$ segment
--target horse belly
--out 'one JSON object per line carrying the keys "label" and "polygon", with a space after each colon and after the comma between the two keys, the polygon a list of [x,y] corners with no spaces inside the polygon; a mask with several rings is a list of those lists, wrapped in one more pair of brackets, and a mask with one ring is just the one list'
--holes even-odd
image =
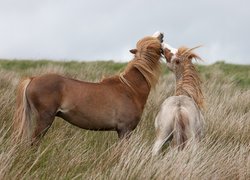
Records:
{"label": "horse belly", "polygon": [[62,118],[73,125],[74,125],[83,129],[92,130],[115,130],[116,128],[116,123],[113,122],[111,118],[99,118],[93,115],[90,117],[89,115],[77,113],[78,112],[70,112],[70,111],[66,113],[59,113],[58,116]]}

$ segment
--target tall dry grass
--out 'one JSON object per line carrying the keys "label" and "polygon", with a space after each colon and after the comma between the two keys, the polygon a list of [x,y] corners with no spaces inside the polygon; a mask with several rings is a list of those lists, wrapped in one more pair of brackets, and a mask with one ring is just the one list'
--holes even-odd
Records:
{"label": "tall dry grass", "polygon": [[206,135],[196,148],[192,147],[188,147],[181,151],[171,148],[166,145],[161,155],[154,157],[151,156],[151,150],[155,134],[154,131],[154,120],[160,105],[165,98],[173,94],[174,86],[174,80],[172,74],[166,74],[162,76],[159,83],[155,89],[150,95],[142,117],[141,121],[129,140],[119,141],[115,132],[95,132],[83,130],[73,126],[60,119],[57,119],[47,134],[38,148],[33,147],[29,148],[23,144],[14,144],[11,138],[12,117],[15,109],[15,89],[19,80],[24,76],[41,74],[49,72],[53,72],[84,80],[97,81],[102,78],[105,74],[113,74],[108,68],[101,67],[95,64],[85,65],[77,69],[68,69],[63,66],[57,65],[46,65],[42,67],[32,68],[19,72],[12,70],[8,70],[0,69],[0,179],[250,179],[250,87],[244,88],[239,87],[233,79],[233,76],[226,76],[218,67],[205,72],[201,72],[204,83],[204,92],[206,100],[206,109],[205,113],[206,127]]}

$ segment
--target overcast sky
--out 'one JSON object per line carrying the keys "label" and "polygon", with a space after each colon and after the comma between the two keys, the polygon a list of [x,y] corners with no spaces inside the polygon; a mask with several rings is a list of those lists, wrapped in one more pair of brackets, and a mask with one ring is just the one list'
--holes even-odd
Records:
{"label": "overcast sky", "polygon": [[190,47],[200,45],[204,46],[196,51],[208,63],[212,63],[219,60],[224,60],[230,63],[250,64],[250,0],[155,0],[87,0],[0,0],[0,58],[43,59],[68,60],[79,60],[83,61],[100,60],[129,61],[132,56],[128,50],[134,48],[137,41],[146,35],[150,35],[159,30],[165,33],[165,41],[174,47],[178,47],[184,45]]}

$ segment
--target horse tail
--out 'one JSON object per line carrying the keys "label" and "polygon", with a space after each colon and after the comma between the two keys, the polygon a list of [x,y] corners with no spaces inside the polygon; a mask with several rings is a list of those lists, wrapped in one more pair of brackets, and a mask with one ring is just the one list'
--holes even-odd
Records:
{"label": "horse tail", "polygon": [[187,117],[182,113],[180,109],[178,109],[175,114],[174,119],[175,125],[174,138],[176,142],[176,145],[179,147],[177,148],[181,150],[185,147],[185,143],[187,140],[187,136],[185,132],[186,124],[188,121]]}
{"label": "horse tail", "polygon": [[27,88],[30,83],[32,79],[33,78],[27,78],[20,82],[20,83],[17,90],[16,109],[13,120],[14,124],[14,139],[17,140],[21,140],[21,142],[25,140],[29,140],[29,139],[31,136],[31,123],[32,125],[31,118],[31,108],[29,102],[27,98],[26,93]]}

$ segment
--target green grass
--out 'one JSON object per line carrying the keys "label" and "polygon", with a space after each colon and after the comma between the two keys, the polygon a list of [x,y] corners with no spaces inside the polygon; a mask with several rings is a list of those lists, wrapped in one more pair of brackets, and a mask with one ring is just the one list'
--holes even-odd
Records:
{"label": "green grass", "polygon": [[[92,67],[96,66],[98,68],[106,70],[109,74],[113,74],[123,70],[127,63],[116,63],[112,61],[100,61],[88,62],[68,61],[62,62],[58,61],[42,60],[35,61],[29,60],[0,60],[0,67],[1,69],[13,71],[21,73],[25,72],[25,70],[32,68],[37,68],[49,66],[49,65],[54,66],[60,66],[70,71],[71,70],[78,71],[85,67]],[[247,89],[250,85],[250,65],[243,65],[227,64],[221,61],[211,65],[198,65],[198,70],[208,79],[213,76],[213,74],[218,72],[222,73],[222,75],[227,77],[231,77],[234,82],[238,85]],[[163,67],[163,73],[167,74],[169,73],[168,69]]]}
{"label": "green grass", "polygon": [[98,61],[88,62],[68,61],[63,62],[61,61],[39,60],[35,61],[29,60],[0,60],[0,68],[7,70],[21,71],[25,71],[26,69],[33,68],[37,68],[47,66],[49,65],[62,66],[67,69],[73,69],[78,70],[82,67],[87,66],[100,66],[103,68],[109,69],[110,71],[115,72],[113,71],[118,71],[124,67],[125,67],[126,63],[115,63],[112,61]]}
{"label": "green grass", "polygon": [[232,78],[235,84],[240,86],[246,88],[250,87],[250,65],[244,65],[226,64],[225,62],[221,61],[214,64],[207,66],[199,66],[199,71],[203,73],[207,78],[212,77],[213,77],[212,74],[215,73],[222,73],[223,76]]}
{"label": "green grass", "polygon": [[46,73],[57,73],[67,76],[87,81],[98,81],[103,77],[117,74],[123,70],[127,63],[115,63],[111,61],[93,62],[57,62],[44,60],[38,61],[0,60],[0,179],[128,179],[250,179],[250,78],[250,65],[233,65],[220,62],[207,66],[197,66],[203,81],[203,89],[206,101],[205,119],[206,123],[206,134],[198,148],[188,147],[180,152],[173,148],[165,148],[164,153],[156,157],[151,157],[151,150],[155,135],[154,128],[154,119],[161,103],[166,98],[173,94],[174,88],[174,81],[173,76],[163,65],[163,72],[156,89],[151,92],[139,124],[128,141],[118,141],[116,132],[101,132],[87,131],[76,127],[58,118],[49,130],[38,149],[27,147],[22,144],[13,143],[11,137],[12,117],[15,110],[15,91],[19,81],[22,77],[38,75]]}

